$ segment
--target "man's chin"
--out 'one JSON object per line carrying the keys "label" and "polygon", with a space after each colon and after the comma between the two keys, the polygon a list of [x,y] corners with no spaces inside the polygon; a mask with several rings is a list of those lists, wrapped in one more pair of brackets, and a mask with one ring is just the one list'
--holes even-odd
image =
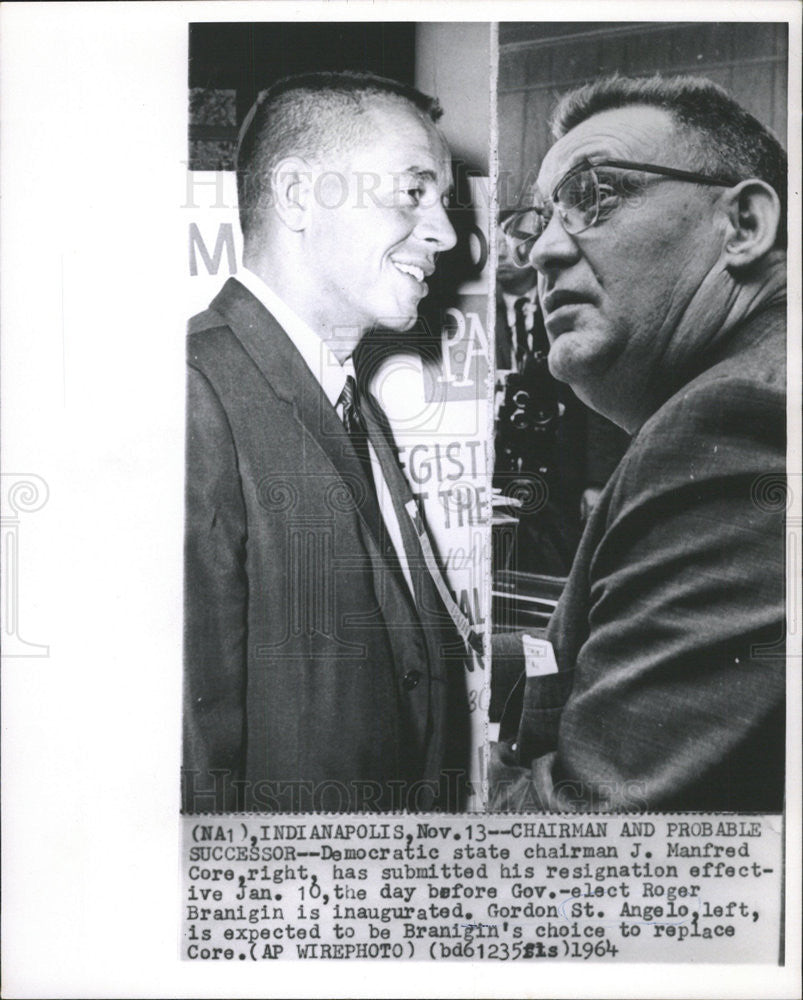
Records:
{"label": "man's chin", "polygon": [[405,315],[391,316],[381,318],[376,324],[377,328],[401,333],[408,331],[414,327],[418,319],[418,313],[417,312]]}
{"label": "man's chin", "polygon": [[548,364],[551,374],[558,380],[572,385],[583,382],[591,375],[600,368],[603,360],[603,345],[599,343],[598,335],[591,331],[572,330],[562,334],[552,341],[548,357]]}

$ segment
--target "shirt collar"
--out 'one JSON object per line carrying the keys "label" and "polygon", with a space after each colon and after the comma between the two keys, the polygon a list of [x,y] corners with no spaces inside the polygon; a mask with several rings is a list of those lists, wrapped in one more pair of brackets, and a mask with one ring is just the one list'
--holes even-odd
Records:
{"label": "shirt collar", "polygon": [[355,376],[354,367],[351,357],[341,364],[318,334],[285,303],[276,292],[267,285],[264,280],[243,266],[236,277],[265,307],[273,316],[293,343],[322,389],[332,406],[336,406],[343,389],[347,375]]}

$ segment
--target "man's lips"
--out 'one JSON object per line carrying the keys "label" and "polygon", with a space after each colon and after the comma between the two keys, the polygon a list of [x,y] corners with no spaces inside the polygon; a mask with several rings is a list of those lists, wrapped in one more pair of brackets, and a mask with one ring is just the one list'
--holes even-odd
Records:
{"label": "man's lips", "polygon": [[594,304],[594,299],[589,295],[577,291],[562,289],[554,289],[546,294],[542,299],[542,305],[546,318],[563,308],[569,306],[576,306],[581,305]]}
{"label": "man's lips", "polygon": [[426,260],[405,259],[399,258],[391,258],[392,263],[398,271],[411,277],[419,283],[423,285],[425,277],[432,274],[434,270],[434,266],[433,262]]}

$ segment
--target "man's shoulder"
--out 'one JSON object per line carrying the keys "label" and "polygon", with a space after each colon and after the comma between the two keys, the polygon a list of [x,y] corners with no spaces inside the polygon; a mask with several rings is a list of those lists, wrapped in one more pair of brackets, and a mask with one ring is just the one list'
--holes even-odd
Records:
{"label": "man's shoulder", "polygon": [[187,327],[187,360],[190,365],[200,368],[217,365],[223,360],[230,359],[242,353],[242,348],[229,317],[236,317],[244,302],[249,303],[250,295],[239,282],[230,278],[222,287],[210,304],[208,308],[194,315],[189,321]]}
{"label": "man's shoulder", "polygon": [[251,297],[250,293],[235,278],[229,278],[221,288],[207,308],[193,316],[189,321],[187,327],[188,344],[197,347],[207,342],[225,341],[235,338],[228,317],[237,314],[237,310],[244,302],[248,303]]}
{"label": "man's shoulder", "polygon": [[188,337],[192,337],[207,331],[228,328],[226,321],[220,313],[211,306],[190,318],[187,325],[187,333]]}
{"label": "man's shoulder", "polygon": [[739,365],[732,358],[704,372],[681,389],[645,424],[639,436],[641,443],[652,446],[671,435],[678,443],[688,436],[709,436],[722,440],[743,440],[746,445],[782,443],[785,435],[786,397],[785,376],[780,368],[770,365],[751,364],[751,360],[747,355]]}
{"label": "man's shoulder", "polygon": [[190,319],[187,329],[186,354],[188,365],[202,370],[219,365],[221,360],[239,350],[237,339],[227,322],[216,310],[210,307]]}
{"label": "man's shoulder", "polygon": [[249,294],[239,281],[234,278],[229,278],[219,290],[208,307],[195,315],[189,320],[187,328],[188,337],[192,339],[207,334],[229,329],[229,323],[227,318],[243,299],[248,300]]}

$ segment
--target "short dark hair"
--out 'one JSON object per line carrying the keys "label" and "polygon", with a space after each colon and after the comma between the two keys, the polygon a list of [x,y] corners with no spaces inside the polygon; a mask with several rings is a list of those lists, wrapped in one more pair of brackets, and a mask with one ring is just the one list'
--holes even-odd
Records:
{"label": "short dark hair", "polygon": [[787,156],[777,137],[736,102],[725,89],[705,78],[686,75],[664,77],[634,78],[615,75],[602,78],[565,94],[560,100],[552,115],[551,126],[556,140],[590,117],[600,112],[633,105],[655,106],[668,112],[679,126],[692,140],[693,169],[739,177],[743,180],[756,177],[768,183],[779,196],[782,212],[775,246],[786,246],[787,180]]}
{"label": "short dark hair", "polygon": [[404,83],[368,73],[342,71],[338,72],[312,72],[285,77],[260,94],[245,119],[240,132],[237,157],[237,182],[240,222],[244,237],[257,228],[261,211],[270,201],[271,174],[276,164],[285,156],[298,155],[315,162],[341,154],[365,136],[367,103],[376,98],[407,102],[434,123],[440,119],[442,110],[437,100]]}

